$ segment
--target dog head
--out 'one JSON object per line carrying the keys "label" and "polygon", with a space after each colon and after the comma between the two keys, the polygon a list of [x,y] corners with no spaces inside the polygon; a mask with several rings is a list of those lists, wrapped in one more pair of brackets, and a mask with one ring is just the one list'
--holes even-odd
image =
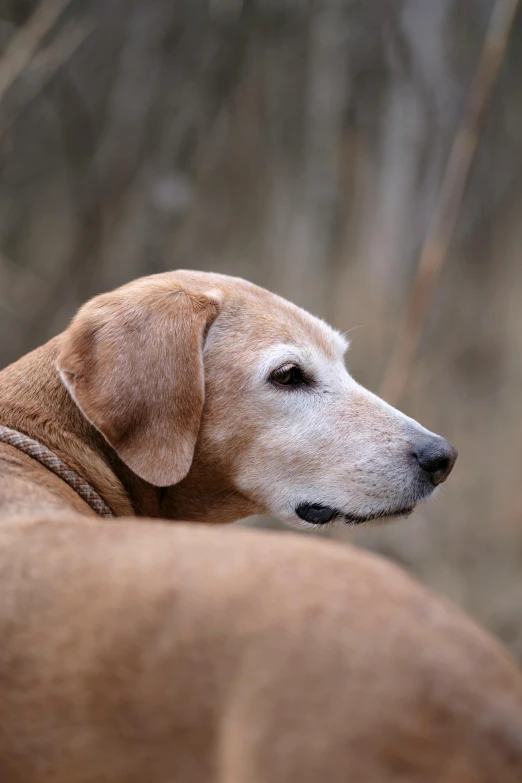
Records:
{"label": "dog head", "polygon": [[93,300],[83,307],[64,336],[58,366],[61,377],[79,408],[134,473],[152,485],[169,488],[164,497],[163,515],[187,520],[228,521],[253,513],[270,513],[289,523],[323,524],[333,520],[357,523],[376,518],[406,514],[449,475],[457,455],[453,446],[358,385],[343,364],[346,341],[328,325],[285,300],[245,281],[220,275],[191,272],[175,272],[144,278]]}

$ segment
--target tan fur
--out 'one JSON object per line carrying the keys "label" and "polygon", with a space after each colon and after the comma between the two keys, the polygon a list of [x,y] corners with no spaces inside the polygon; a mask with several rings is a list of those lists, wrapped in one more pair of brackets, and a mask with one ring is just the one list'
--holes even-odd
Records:
{"label": "tan fur", "polygon": [[[120,298],[112,294],[101,296],[77,318],[64,337],[57,364],[78,406],[135,474],[157,486],[168,486],[178,483],[189,471],[199,430],[204,398],[203,337],[217,314],[218,302],[180,290],[178,285],[165,286],[164,280],[153,279],[146,284],[134,284],[140,294],[132,298],[132,286],[127,286]],[[176,371],[168,371],[174,344]]]}
{"label": "tan fur", "polygon": [[[346,783],[518,783],[522,778],[522,678],[507,654],[456,610],[438,601],[390,564],[350,549],[289,536],[133,521],[99,522],[73,490],[39,464],[9,446],[0,444],[0,782],[5,783],[196,783]],[[224,522],[267,510],[295,523],[295,504],[302,500],[335,503],[348,514],[395,513],[414,498],[417,465],[411,454],[417,438],[436,437],[358,386],[343,368],[343,339],[326,325],[286,301],[248,283],[224,276],[177,272],[140,280],[88,302],[65,333],[0,373],[0,423],[24,432],[48,446],[96,488],[117,515]],[[271,387],[267,375],[290,356],[316,375],[314,389],[296,393]]]}
{"label": "tan fur", "polygon": [[0,525],[0,639],[0,778],[3,783],[314,783],[519,783],[522,778],[522,679],[508,656],[458,611],[437,600],[390,563],[350,548],[288,535],[159,523],[92,522],[75,519]]}

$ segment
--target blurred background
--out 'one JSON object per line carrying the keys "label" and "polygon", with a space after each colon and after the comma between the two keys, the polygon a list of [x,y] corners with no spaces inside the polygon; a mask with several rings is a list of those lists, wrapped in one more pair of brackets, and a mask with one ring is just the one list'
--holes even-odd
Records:
{"label": "blurred background", "polygon": [[[62,330],[78,306],[89,297],[141,275],[173,268],[192,268],[240,275],[277,292],[351,333],[348,367],[359,381],[378,393],[397,338],[449,155],[474,80],[495,2],[489,0],[69,0],[0,0],[0,367]],[[522,658],[522,263],[522,15],[513,24],[462,201],[453,206],[457,223],[434,297],[426,311],[419,348],[398,404],[403,410],[457,445],[461,457],[443,491],[406,521],[356,530],[325,530],[324,535],[380,551],[465,608],[500,637]],[[248,524],[278,526],[272,519],[253,519]]]}

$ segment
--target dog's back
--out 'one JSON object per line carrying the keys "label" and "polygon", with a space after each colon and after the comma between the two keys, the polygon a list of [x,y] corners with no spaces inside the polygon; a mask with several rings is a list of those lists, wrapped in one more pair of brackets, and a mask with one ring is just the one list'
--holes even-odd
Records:
{"label": "dog's back", "polygon": [[144,783],[214,783],[360,782],[520,783],[522,779],[522,677],[506,653],[455,609],[437,600],[398,569],[377,558],[344,547],[282,535],[148,523],[94,523],[77,518],[69,522],[20,522],[0,527],[0,639],[0,778],[3,783]]}

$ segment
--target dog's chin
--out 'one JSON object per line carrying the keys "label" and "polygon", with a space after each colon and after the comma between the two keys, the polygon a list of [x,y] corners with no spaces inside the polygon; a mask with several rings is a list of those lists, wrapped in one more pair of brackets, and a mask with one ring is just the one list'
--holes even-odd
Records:
{"label": "dog's chin", "polygon": [[339,523],[354,526],[378,520],[382,522],[396,518],[409,516],[413,511],[415,507],[416,503],[398,507],[389,507],[356,514],[350,512],[346,513],[339,509],[320,504],[301,503],[295,509],[295,514],[304,522],[314,526],[319,526],[331,523]]}

